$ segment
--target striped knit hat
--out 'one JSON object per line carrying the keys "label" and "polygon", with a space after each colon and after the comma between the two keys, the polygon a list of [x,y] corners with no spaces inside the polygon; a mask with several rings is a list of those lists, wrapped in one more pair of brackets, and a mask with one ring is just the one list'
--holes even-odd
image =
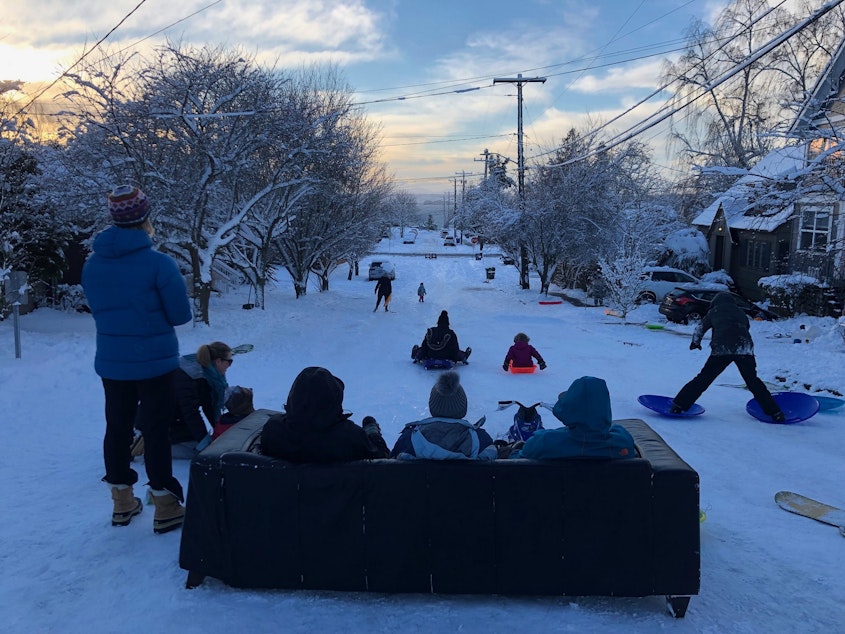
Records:
{"label": "striped knit hat", "polygon": [[129,227],[141,224],[148,218],[150,211],[147,197],[138,187],[123,185],[112,191],[108,197],[109,211],[116,226]]}

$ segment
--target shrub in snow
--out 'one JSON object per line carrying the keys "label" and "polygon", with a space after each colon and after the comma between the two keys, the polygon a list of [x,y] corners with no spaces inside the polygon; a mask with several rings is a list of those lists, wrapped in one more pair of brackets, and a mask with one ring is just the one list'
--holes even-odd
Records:
{"label": "shrub in snow", "polygon": [[824,291],[827,286],[814,277],[802,274],[790,274],[788,275],[777,275],[760,278],[758,284],[771,306],[778,312],[786,316],[793,316],[799,313],[805,313],[811,315],[824,315],[825,300]]}

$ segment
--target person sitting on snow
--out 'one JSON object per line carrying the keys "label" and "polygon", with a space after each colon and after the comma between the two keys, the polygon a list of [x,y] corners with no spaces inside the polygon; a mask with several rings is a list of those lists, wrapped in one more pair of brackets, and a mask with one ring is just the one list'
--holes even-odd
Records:
{"label": "person sitting on snow", "polygon": [[460,349],[456,333],[450,328],[448,312],[444,309],[438,317],[437,326],[428,328],[421,344],[412,346],[412,358],[415,363],[428,359],[443,359],[458,362],[468,363],[467,359],[473,350],[468,346],[464,352]]}
{"label": "person sitting on snow", "polygon": [[524,333],[520,332],[515,335],[514,339],[514,343],[509,349],[503,363],[503,369],[508,372],[511,364],[515,367],[529,368],[533,366],[533,359],[537,360],[540,370],[546,369],[546,363],[537,350],[529,344],[530,338]]}

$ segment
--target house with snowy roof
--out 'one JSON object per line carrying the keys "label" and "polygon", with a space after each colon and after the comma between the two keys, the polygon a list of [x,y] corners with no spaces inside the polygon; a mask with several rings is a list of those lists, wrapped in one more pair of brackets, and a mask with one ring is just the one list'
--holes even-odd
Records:
{"label": "house with snowy roof", "polygon": [[752,299],[761,299],[763,293],[757,281],[768,276],[797,274],[814,279],[829,296],[840,296],[845,288],[845,251],[842,246],[845,235],[845,170],[842,159],[840,134],[845,130],[845,42],[844,40],[820,76],[789,130],[790,144],[771,152],[695,218],[692,223],[707,237],[713,270],[727,270],[742,294]]}

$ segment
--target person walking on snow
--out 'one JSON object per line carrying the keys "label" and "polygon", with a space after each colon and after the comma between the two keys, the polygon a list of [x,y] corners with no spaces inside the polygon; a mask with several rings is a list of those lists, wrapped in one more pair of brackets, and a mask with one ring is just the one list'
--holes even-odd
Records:
{"label": "person walking on snow", "polygon": [[755,358],[748,317],[736,304],[729,293],[718,293],[712,301],[710,308],[694,332],[689,350],[702,349],[701,342],[705,333],[712,328],[711,354],[699,374],[682,387],[672,402],[670,412],[674,414],[680,413],[690,408],[701,395],[712,383],[731,363],[735,364],[747,386],[765,413],[776,422],[784,422],[785,416],[762,381],[757,375]]}
{"label": "person walking on snow", "polygon": [[377,281],[374,291],[377,295],[377,300],[373,312],[376,312],[383,298],[384,300],[384,309],[387,313],[392,294],[392,284],[388,274],[383,274]]}
{"label": "person walking on snow", "polygon": [[418,297],[418,301],[421,303],[424,302],[424,297],[426,294],[426,290],[423,283],[421,282],[417,290]]}

